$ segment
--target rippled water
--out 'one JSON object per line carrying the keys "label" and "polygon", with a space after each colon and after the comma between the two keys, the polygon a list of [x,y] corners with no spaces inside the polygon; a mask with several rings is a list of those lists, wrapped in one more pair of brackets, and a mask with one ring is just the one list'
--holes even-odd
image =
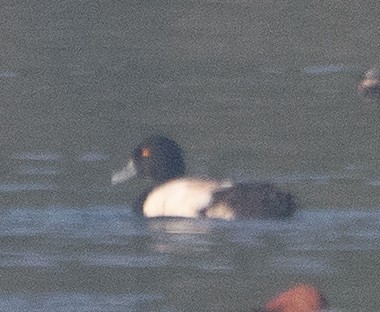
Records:
{"label": "rippled water", "polygon": [[[380,250],[380,211],[343,209],[301,211],[291,222],[258,221],[246,220],[231,222],[211,220],[163,219],[145,221],[135,218],[125,206],[94,206],[85,208],[56,207],[34,208],[8,208],[1,211],[0,237],[2,248],[0,259],[0,268],[3,282],[1,286],[2,295],[1,306],[3,310],[22,311],[27,308],[31,311],[71,311],[75,310],[88,311],[233,311],[259,305],[282,288],[295,281],[311,281],[320,285],[331,298],[335,306],[346,307],[349,312],[362,300],[362,291],[355,287],[364,286],[375,294],[377,287],[368,283],[377,278],[378,254]],[[377,303],[377,297],[372,298],[366,293],[366,306]]]}
{"label": "rippled water", "polygon": [[[0,238],[1,244],[0,269],[3,282],[0,287],[2,311],[74,311],[247,311],[262,304],[276,293],[296,282],[311,282],[321,287],[331,300],[333,307],[341,311],[366,311],[377,304],[378,257],[380,250],[380,207],[303,207],[293,220],[287,221],[238,220],[233,222],[214,220],[162,219],[142,220],[131,212],[126,202],[121,205],[118,193],[127,193],[133,185],[116,190],[109,186],[108,157],[106,153],[81,153],[76,159],[67,160],[62,154],[39,151],[13,154],[13,172],[0,183],[2,198],[8,198],[8,205],[3,206],[0,212]],[[313,174],[299,173],[286,176],[273,176],[272,180],[283,186],[291,187],[306,183],[316,187],[321,184],[331,188],[342,179],[347,183],[361,184],[376,188],[374,180],[363,173],[363,166],[353,166],[336,173]],[[93,176],[95,167],[105,179],[90,179],[94,182],[87,187],[85,177]],[[62,183],[69,170],[71,184]],[[70,168],[79,168],[83,169],[74,176]],[[96,196],[103,197],[103,203],[95,203]],[[89,196],[94,199],[90,203],[85,199]],[[74,181],[80,187],[73,190]],[[352,175],[358,169],[361,173]]]}

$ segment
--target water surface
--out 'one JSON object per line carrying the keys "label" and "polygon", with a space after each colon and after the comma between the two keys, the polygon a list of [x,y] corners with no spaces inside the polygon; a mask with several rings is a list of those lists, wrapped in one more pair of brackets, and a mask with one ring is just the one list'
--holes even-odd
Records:
{"label": "water surface", "polygon": [[[299,0],[279,1],[217,0],[179,2],[46,0],[35,1],[6,0],[1,4],[0,89],[2,108],[0,116],[0,238],[1,242],[0,263],[0,311],[247,311],[262,304],[276,293],[297,282],[311,282],[321,287],[338,311],[378,311],[380,182],[379,161],[380,105],[358,97],[356,87],[362,72],[379,62],[378,54],[380,21],[377,12],[378,2],[333,1],[315,4]],[[189,173],[245,181],[271,181],[296,195],[302,208],[295,218],[287,222],[193,220],[171,219],[140,221],[130,212],[129,205],[148,181],[137,181],[111,188],[110,173],[122,165],[132,148],[145,136],[156,132],[171,135],[185,150]]]}

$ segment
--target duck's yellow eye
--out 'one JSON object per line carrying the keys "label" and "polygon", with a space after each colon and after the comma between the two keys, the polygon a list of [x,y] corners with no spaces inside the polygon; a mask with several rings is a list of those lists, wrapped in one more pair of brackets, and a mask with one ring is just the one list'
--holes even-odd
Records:
{"label": "duck's yellow eye", "polygon": [[142,157],[146,158],[151,156],[151,150],[148,148],[142,148],[141,153]]}

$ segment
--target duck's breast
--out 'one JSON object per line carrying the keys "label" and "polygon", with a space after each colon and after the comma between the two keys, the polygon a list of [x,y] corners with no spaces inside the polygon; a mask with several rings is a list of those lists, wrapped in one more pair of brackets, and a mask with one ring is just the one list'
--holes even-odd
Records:
{"label": "duck's breast", "polygon": [[211,203],[213,192],[221,187],[221,183],[217,181],[192,178],[183,178],[170,181],[157,187],[149,194],[144,202],[143,209],[144,215],[147,217],[182,217],[195,218],[200,215],[200,211],[206,207]]}

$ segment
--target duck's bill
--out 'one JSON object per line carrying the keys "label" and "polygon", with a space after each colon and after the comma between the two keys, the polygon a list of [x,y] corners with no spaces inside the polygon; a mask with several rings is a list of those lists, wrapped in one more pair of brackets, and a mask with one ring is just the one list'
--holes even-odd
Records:
{"label": "duck's bill", "polygon": [[130,160],[125,167],[123,167],[120,171],[116,172],[112,175],[111,181],[112,185],[115,185],[123,182],[129,180],[137,175],[137,171],[134,164],[133,160]]}

